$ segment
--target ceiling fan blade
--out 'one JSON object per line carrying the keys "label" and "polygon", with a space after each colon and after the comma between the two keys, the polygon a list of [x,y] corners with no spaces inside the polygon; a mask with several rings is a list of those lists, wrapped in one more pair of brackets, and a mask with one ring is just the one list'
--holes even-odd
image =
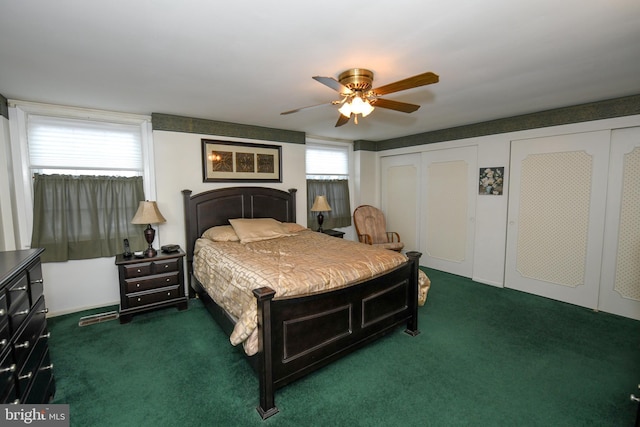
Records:
{"label": "ceiling fan blade", "polygon": [[331,77],[313,76],[312,78],[321,83],[338,92],[343,95],[348,95],[354,92],[348,88],[335,79]]}
{"label": "ceiling fan blade", "polygon": [[394,110],[406,113],[411,113],[419,109],[420,107],[419,105],[401,102],[387,99],[378,98],[370,101],[373,106],[383,108]]}
{"label": "ceiling fan blade", "polygon": [[373,89],[372,92],[379,96],[380,95],[388,94],[413,88],[430,84],[437,83],[439,80],[439,76],[431,72],[428,72],[411,77],[392,83]]}
{"label": "ceiling fan blade", "polygon": [[302,107],[295,109],[279,113],[282,115],[285,115],[295,113],[305,109],[315,108],[321,106],[330,105],[333,103],[326,103],[325,101],[325,103],[308,106]]}
{"label": "ceiling fan blade", "polygon": [[347,117],[341,114],[339,114],[339,117],[336,123],[335,127],[337,127],[341,126],[345,124],[349,121],[351,116]]}

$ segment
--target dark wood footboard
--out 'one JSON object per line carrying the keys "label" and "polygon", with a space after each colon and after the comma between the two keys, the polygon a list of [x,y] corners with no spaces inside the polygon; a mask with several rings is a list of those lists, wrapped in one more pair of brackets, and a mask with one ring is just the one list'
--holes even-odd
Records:
{"label": "dark wood footboard", "polygon": [[260,406],[256,409],[264,419],[278,412],[274,399],[275,390],[328,364],[362,347],[406,322],[406,332],[414,336],[419,334],[417,313],[418,269],[419,252],[410,252],[408,262],[388,273],[348,287],[298,298],[273,299],[275,293],[269,288],[261,288],[254,291],[258,304],[258,317],[260,345],[257,364],[260,381]]}

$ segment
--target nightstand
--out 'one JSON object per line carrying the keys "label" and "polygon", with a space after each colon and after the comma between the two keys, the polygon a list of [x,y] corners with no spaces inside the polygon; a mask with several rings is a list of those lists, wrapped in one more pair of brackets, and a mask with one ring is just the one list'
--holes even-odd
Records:
{"label": "nightstand", "polygon": [[117,255],[115,261],[119,271],[120,293],[120,305],[119,318],[121,324],[130,322],[133,315],[143,312],[164,307],[175,306],[180,310],[186,309],[188,304],[184,289],[184,260],[185,253],[181,249],[177,252],[167,253],[159,252],[157,256],[148,258],[125,257],[121,254]]}
{"label": "nightstand", "polygon": [[343,237],[345,233],[337,230],[329,229],[327,230],[322,230],[322,233],[335,237],[339,238],[343,238]]}

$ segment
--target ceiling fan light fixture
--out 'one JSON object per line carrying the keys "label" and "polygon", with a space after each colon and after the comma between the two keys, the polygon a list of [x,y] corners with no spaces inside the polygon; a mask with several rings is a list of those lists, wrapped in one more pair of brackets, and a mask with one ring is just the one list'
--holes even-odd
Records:
{"label": "ceiling fan light fixture", "polygon": [[344,117],[349,117],[353,114],[360,114],[364,117],[368,116],[375,108],[370,104],[368,100],[364,99],[360,96],[354,96],[349,102],[345,102],[342,107],[338,110]]}
{"label": "ceiling fan light fixture", "polygon": [[352,111],[352,106],[350,102],[345,102],[338,110],[342,115],[348,118],[350,118]]}

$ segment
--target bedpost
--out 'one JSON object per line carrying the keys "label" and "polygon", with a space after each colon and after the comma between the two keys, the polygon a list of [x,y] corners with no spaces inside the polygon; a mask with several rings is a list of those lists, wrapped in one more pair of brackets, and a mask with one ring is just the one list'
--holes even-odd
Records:
{"label": "bedpost", "polygon": [[416,251],[411,251],[406,253],[406,255],[411,263],[411,279],[410,286],[409,307],[412,314],[411,315],[407,322],[407,328],[405,331],[408,335],[417,336],[420,332],[418,328],[418,309],[419,269],[419,260],[422,254]]}
{"label": "bedpost", "polygon": [[272,340],[271,321],[271,301],[275,295],[275,291],[267,287],[263,287],[258,289],[254,289],[253,293],[257,300],[257,311],[259,334],[259,349],[257,354],[258,360],[258,369],[260,393],[260,405],[256,408],[263,420],[275,414],[279,411],[275,405],[274,398],[275,390],[273,378]]}
{"label": "bedpost", "polygon": [[289,213],[290,217],[289,222],[296,222],[296,196],[297,190],[296,188],[292,188],[287,191],[289,192],[291,196],[291,200],[290,211]]}
{"label": "bedpost", "polygon": [[185,236],[186,246],[185,250],[187,254],[186,256],[187,264],[186,272],[187,278],[187,289],[189,298],[194,298],[195,296],[193,288],[191,287],[192,283],[193,261],[193,249],[191,241],[191,229],[190,202],[190,197],[193,191],[186,189],[182,190],[184,211],[185,231]]}

